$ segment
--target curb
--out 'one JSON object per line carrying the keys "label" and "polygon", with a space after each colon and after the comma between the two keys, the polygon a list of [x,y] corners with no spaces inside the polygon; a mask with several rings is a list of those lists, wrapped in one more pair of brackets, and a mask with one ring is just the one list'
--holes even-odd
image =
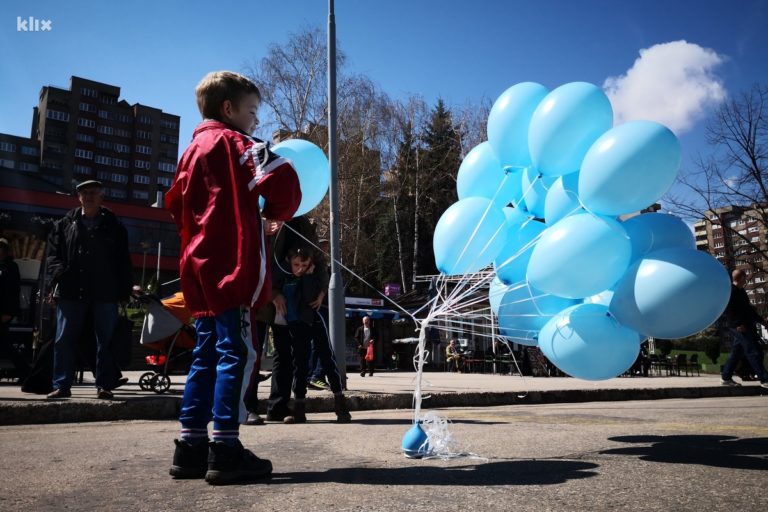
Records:
{"label": "curb", "polygon": [[[757,386],[725,387],[711,387],[626,389],[564,390],[513,392],[432,393],[423,400],[424,408],[474,407],[512,405],[644,400],[681,399],[756,396],[768,395],[768,390]],[[175,420],[179,416],[181,397],[164,395],[110,401],[82,399],[47,401],[0,401],[0,425],[15,425],[140,420]],[[411,409],[413,398],[410,393],[380,394],[351,392],[345,396],[350,411],[397,409]],[[306,402],[308,413],[333,412],[334,397],[330,395],[322,397],[309,397]],[[262,414],[267,402],[261,401],[260,406]]]}

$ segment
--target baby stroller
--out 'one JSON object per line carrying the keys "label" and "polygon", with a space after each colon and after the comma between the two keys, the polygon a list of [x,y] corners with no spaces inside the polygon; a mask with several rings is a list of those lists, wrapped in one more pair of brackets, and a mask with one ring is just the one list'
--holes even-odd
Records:
{"label": "baby stroller", "polygon": [[152,370],[142,374],[139,379],[139,385],[142,390],[151,390],[159,394],[165,393],[171,386],[169,373],[186,374],[192,361],[192,352],[196,345],[194,328],[189,324],[191,315],[184,302],[183,294],[179,292],[162,300],[148,294],[138,294],[137,299],[146,307],[146,312],[140,342],[144,347],[158,353],[146,356],[145,360]]}

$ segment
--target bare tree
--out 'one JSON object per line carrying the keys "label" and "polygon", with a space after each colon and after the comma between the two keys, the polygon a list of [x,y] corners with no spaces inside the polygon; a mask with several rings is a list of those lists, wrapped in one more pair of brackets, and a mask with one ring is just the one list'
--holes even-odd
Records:
{"label": "bare tree", "polygon": [[[725,209],[731,207],[739,208],[748,217],[758,222],[764,234],[768,229],[768,87],[756,84],[752,89],[734,98],[721,106],[707,126],[707,139],[712,149],[712,154],[698,157],[694,171],[678,178],[679,183],[688,194],[669,194],[665,200],[673,211],[686,218],[719,223],[728,235],[764,258],[768,255],[766,246],[748,233],[740,233],[738,229],[724,221]],[[763,270],[759,261],[742,259],[756,270]],[[731,255],[730,266],[734,263]]]}

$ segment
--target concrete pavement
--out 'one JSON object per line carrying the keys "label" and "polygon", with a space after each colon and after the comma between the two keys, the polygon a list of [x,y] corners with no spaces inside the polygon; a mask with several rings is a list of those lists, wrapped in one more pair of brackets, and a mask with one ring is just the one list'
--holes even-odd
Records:
{"label": "concrete pavement", "polygon": [[[596,382],[567,378],[521,377],[517,375],[461,374],[442,372],[426,372],[424,376],[424,408],[583,402],[768,395],[768,390],[751,381],[740,387],[721,387],[719,376],[711,375],[693,376],[625,377]],[[137,382],[142,372],[125,372],[130,382],[116,391],[114,400],[97,400],[91,378],[87,375],[83,385],[73,387],[73,398],[64,400],[46,400],[44,395],[25,394],[15,385],[0,382],[0,425],[126,420],[177,419],[185,376],[172,376],[170,391],[162,395],[140,389]],[[415,372],[381,371],[370,377],[350,372],[346,394],[351,411],[411,408]],[[331,392],[310,390],[307,399],[308,413],[327,412],[334,410]],[[269,380],[259,385],[259,398],[266,399],[269,387]]]}

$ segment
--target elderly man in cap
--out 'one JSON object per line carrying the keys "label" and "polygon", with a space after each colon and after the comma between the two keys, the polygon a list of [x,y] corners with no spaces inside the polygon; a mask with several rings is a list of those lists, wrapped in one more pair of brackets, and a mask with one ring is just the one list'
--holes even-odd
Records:
{"label": "elderly man in cap", "polygon": [[71,396],[71,387],[75,374],[75,355],[77,343],[86,325],[93,325],[97,345],[95,376],[98,398],[109,399],[113,396],[111,390],[119,385],[119,371],[112,356],[110,345],[118,317],[118,303],[128,299],[132,288],[132,267],[128,248],[127,231],[114,213],[102,205],[104,194],[102,183],[89,179],[76,187],[81,206],[72,210],[56,223],[49,238],[48,268],[57,301],[57,329],[54,347],[54,362],[53,391],[47,398],[67,398]]}

